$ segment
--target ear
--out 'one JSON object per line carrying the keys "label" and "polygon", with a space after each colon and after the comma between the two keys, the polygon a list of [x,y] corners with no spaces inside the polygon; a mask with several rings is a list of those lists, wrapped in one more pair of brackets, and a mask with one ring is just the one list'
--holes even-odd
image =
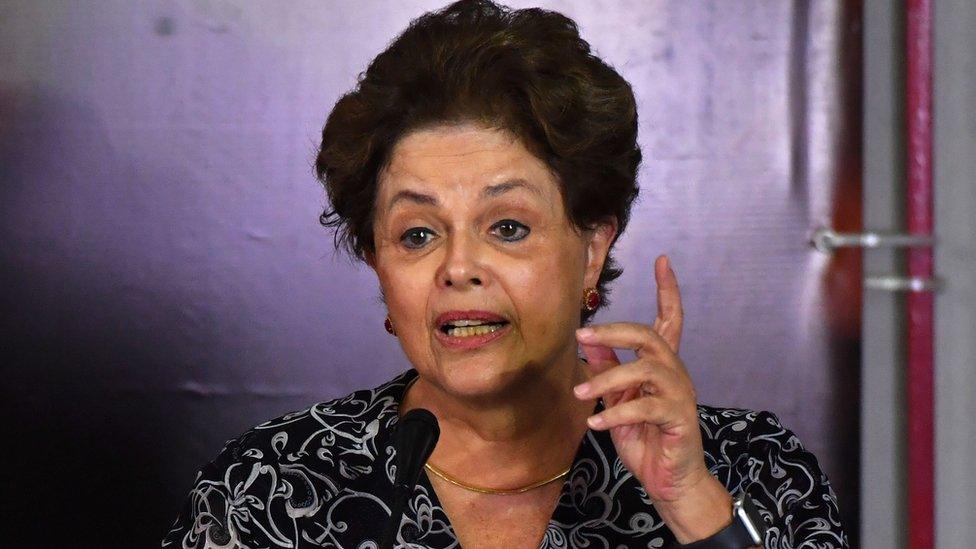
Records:
{"label": "ear", "polygon": [[364,260],[367,265],[375,271],[376,269],[376,263],[375,252],[366,249],[363,253]]}
{"label": "ear", "polygon": [[587,232],[586,268],[584,278],[584,287],[595,287],[598,281],[610,249],[616,236],[618,227],[617,218],[610,216]]}

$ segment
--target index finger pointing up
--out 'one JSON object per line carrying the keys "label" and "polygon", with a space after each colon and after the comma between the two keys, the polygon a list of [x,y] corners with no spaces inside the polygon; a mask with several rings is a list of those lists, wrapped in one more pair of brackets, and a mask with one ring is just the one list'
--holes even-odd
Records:
{"label": "index finger pointing up", "polygon": [[657,291],[657,317],[653,324],[654,331],[666,341],[676,354],[679,348],[683,321],[683,312],[679,287],[675,274],[671,266],[670,257],[662,255],[655,260],[655,276]]}

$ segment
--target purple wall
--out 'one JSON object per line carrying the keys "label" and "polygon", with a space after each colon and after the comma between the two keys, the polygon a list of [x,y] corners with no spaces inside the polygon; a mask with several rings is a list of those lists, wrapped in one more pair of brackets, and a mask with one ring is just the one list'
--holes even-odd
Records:
{"label": "purple wall", "polygon": [[[325,198],[311,171],[318,134],[333,103],[366,65],[411,19],[443,1],[279,2],[199,1],[87,3],[14,0],[0,8],[0,286],[5,354],[2,364],[4,470],[12,485],[3,491],[0,523],[11,533],[35,530],[33,541],[71,530],[80,546],[124,539],[132,546],[153,545],[172,520],[197,468],[216,454],[224,440],[265,419],[386,380],[408,366],[395,341],[382,330],[383,311],[372,272],[333,253],[330,235],[316,223]],[[858,51],[851,41],[852,15],[842,13],[838,1],[626,2],[581,0],[541,2],[578,20],[584,37],[633,84],[639,101],[644,160],[641,201],[617,251],[626,274],[615,285],[615,305],[595,320],[653,320],[652,264],[657,253],[671,253],[686,301],[685,358],[705,402],[773,410],[822,460],[855,531],[859,345],[855,312],[838,311],[825,283],[833,267],[806,243],[811,230],[832,220],[859,186],[856,74],[842,58]]]}

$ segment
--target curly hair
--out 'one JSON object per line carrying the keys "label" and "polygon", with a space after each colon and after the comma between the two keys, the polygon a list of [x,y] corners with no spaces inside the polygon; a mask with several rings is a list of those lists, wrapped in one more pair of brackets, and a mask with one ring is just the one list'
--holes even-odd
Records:
{"label": "curly hair", "polygon": [[[577,229],[591,229],[611,216],[616,218],[619,237],[628,223],[631,207],[638,194],[636,178],[642,154],[637,143],[637,112],[633,91],[626,80],[591,51],[574,21],[559,13],[536,8],[515,10],[484,0],[462,0],[416,19],[360,74],[356,88],[338,99],[325,124],[315,166],[316,175],[326,188],[331,207],[320,216],[322,225],[335,229],[334,242],[361,260],[374,249],[373,220],[378,178],[398,140],[411,131],[443,124],[475,123],[512,132],[530,152],[544,162],[557,179],[569,219]],[[597,285],[607,305],[608,284],[623,273],[609,253]],[[582,311],[584,325],[594,312]]]}

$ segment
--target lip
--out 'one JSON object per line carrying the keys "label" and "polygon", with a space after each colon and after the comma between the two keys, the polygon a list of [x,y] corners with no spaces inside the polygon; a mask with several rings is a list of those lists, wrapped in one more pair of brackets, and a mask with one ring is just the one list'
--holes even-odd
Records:
{"label": "lip", "polygon": [[499,322],[507,322],[507,319],[497,314],[488,311],[472,310],[466,311],[448,311],[439,315],[435,320],[435,325],[438,330],[446,323],[452,321],[462,319],[478,320],[496,323]]}
{"label": "lip", "polygon": [[[476,336],[460,337],[454,337],[446,334],[438,328],[434,330],[436,337],[440,343],[446,347],[454,349],[465,350],[481,347],[507,334],[511,328],[511,324],[507,324],[499,329],[491,333]],[[464,318],[473,318],[471,317],[461,317]]]}
{"label": "lip", "polygon": [[[507,334],[512,325],[503,316],[487,311],[473,310],[465,311],[450,311],[440,314],[435,320],[435,334],[438,341],[446,347],[454,349],[465,350],[481,347]],[[446,323],[460,319],[479,320],[492,323],[507,322],[502,327],[491,333],[477,336],[459,337],[452,337],[439,328]]]}

